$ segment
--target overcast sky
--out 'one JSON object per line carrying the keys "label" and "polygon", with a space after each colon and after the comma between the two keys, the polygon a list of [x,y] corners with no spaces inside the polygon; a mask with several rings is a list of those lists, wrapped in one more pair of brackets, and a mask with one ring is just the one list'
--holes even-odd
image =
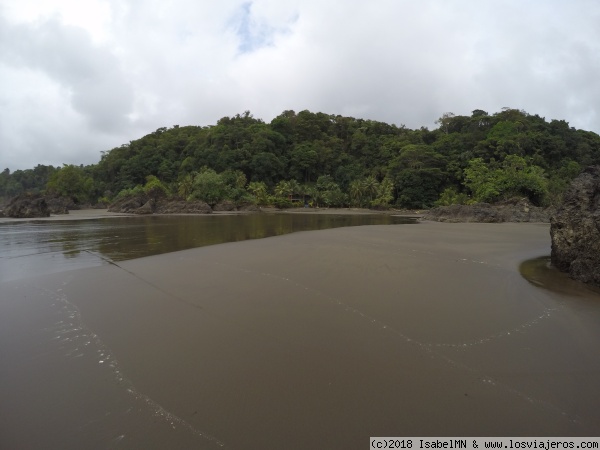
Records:
{"label": "overcast sky", "polygon": [[517,0],[513,1],[439,0],[248,0],[0,0],[0,168],[25,169],[40,164],[90,164],[98,162],[102,152],[129,142],[162,127],[215,124],[219,118],[249,111],[267,122],[285,110],[322,112],[383,121],[412,128],[429,127],[446,111],[468,116],[476,108],[495,113],[508,106],[550,119],[565,119],[574,127],[600,132],[600,2],[596,0]]}

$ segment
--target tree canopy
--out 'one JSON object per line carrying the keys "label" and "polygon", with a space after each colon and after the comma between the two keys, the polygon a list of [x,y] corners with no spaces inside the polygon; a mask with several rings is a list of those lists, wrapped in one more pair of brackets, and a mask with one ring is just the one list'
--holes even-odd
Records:
{"label": "tree canopy", "polygon": [[214,126],[177,126],[161,128],[141,138],[102,153],[98,163],[88,166],[66,165],[60,168],[40,165],[32,169],[11,172],[7,169],[0,173],[0,197],[7,198],[24,191],[44,192],[68,196],[79,202],[94,202],[101,198],[107,200],[136,188],[150,192],[154,196],[171,195],[200,199],[213,203],[226,199],[238,202],[279,203],[311,199],[311,204],[327,206],[345,206],[426,208],[441,202],[497,201],[512,196],[528,197],[534,204],[543,205],[557,201],[570,180],[586,165],[600,164],[600,136],[593,132],[575,129],[563,120],[550,120],[515,109],[506,108],[494,114],[475,109],[469,117],[446,112],[439,118],[437,129],[413,129],[377,121],[306,111],[285,111],[268,123],[253,117],[250,112],[222,118]]}

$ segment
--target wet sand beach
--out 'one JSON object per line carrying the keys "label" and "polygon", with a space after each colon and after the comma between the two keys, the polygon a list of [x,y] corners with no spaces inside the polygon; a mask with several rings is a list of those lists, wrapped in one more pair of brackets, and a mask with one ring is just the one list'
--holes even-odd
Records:
{"label": "wet sand beach", "polygon": [[0,283],[2,314],[0,318],[0,448],[111,448],[364,449],[370,436],[587,436],[600,434],[600,296],[590,291],[555,292],[537,287],[522,278],[517,268],[522,261],[550,254],[548,224],[448,224],[424,222],[417,225],[368,226],[322,230],[212,246]]}

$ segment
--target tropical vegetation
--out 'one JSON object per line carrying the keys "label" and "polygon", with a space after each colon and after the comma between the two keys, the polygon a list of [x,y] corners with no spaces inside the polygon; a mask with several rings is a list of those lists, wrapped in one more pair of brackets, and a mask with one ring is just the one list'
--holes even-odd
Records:
{"label": "tropical vegetation", "polygon": [[517,109],[505,108],[493,115],[478,109],[468,116],[445,113],[436,123],[437,129],[416,129],[370,120],[321,113],[285,111],[267,124],[249,112],[222,118],[213,126],[177,126],[161,128],[141,138],[102,153],[98,163],[87,166],[66,165],[59,167],[39,165],[32,169],[11,171],[6,168],[0,175],[0,197],[5,199],[26,191],[69,197],[78,203],[108,202],[127,195],[143,193],[153,198],[166,197],[203,200],[211,205],[227,200],[239,204],[275,205],[282,207],[307,204],[317,207],[422,208],[455,203],[494,202],[515,197],[527,197],[534,205],[556,204],[569,182],[585,166],[600,163],[600,136],[593,132],[576,129],[563,120],[549,120]]}

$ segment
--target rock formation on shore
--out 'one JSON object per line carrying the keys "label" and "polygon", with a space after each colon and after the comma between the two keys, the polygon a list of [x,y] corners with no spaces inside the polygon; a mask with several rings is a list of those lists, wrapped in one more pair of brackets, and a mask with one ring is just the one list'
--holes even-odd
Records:
{"label": "rock formation on shore", "polygon": [[46,197],[46,202],[48,206],[50,213],[58,215],[63,214],[69,214],[69,210],[75,210],[79,208],[74,202],[71,198],[65,197]]}
{"label": "rock formation on shore", "polygon": [[127,197],[117,200],[110,205],[109,204],[108,210],[109,212],[126,213],[135,213],[136,210],[144,206],[148,199],[144,197],[138,196],[131,197]]}
{"label": "rock formation on shore", "polygon": [[28,218],[49,217],[51,214],[45,199],[41,195],[22,194],[10,200],[3,213],[6,217],[17,218]]}
{"label": "rock formation on shore", "polygon": [[141,214],[208,214],[213,212],[208,204],[202,201],[169,200],[163,199],[154,200],[144,196],[134,196],[118,200],[109,206],[108,211],[111,212]]}
{"label": "rock formation on shore", "polygon": [[237,205],[230,201],[225,201],[215,204],[213,208],[205,202],[200,200],[187,201],[180,198],[172,198],[168,199],[164,198],[153,199],[145,195],[136,195],[117,200],[108,207],[109,212],[137,214],[209,214],[214,211],[221,212],[254,212],[259,211],[258,207],[253,204],[249,204]]}
{"label": "rock formation on shore", "polygon": [[235,211],[237,210],[236,206],[233,202],[226,200],[221,202],[214,205],[212,209],[215,211],[219,211],[228,212]]}
{"label": "rock formation on shore", "polygon": [[585,169],[572,183],[564,194],[563,201],[552,218],[550,231],[552,242],[551,262],[558,269],[568,273],[570,277],[593,285],[600,286],[600,166],[592,166]]}
{"label": "rock formation on shore", "polygon": [[170,201],[163,201],[158,203],[154,213],[161,214],[208,214],[212,213],[212,210],[208,204],[202,201],[197,200],[197,201],[172,200]]}
{"label": "rock formation on shore", "polygon": [[470,205],[458,205],[442,206],[433,208],[425,213],[422,217],[423,220],[429,220],[443,222],[475,222],[488,223],[511,222],[549,222],[553,210],[534,206],[530,204],[526,198],[512,199],[492,205],[487,203],[478,203]]}

